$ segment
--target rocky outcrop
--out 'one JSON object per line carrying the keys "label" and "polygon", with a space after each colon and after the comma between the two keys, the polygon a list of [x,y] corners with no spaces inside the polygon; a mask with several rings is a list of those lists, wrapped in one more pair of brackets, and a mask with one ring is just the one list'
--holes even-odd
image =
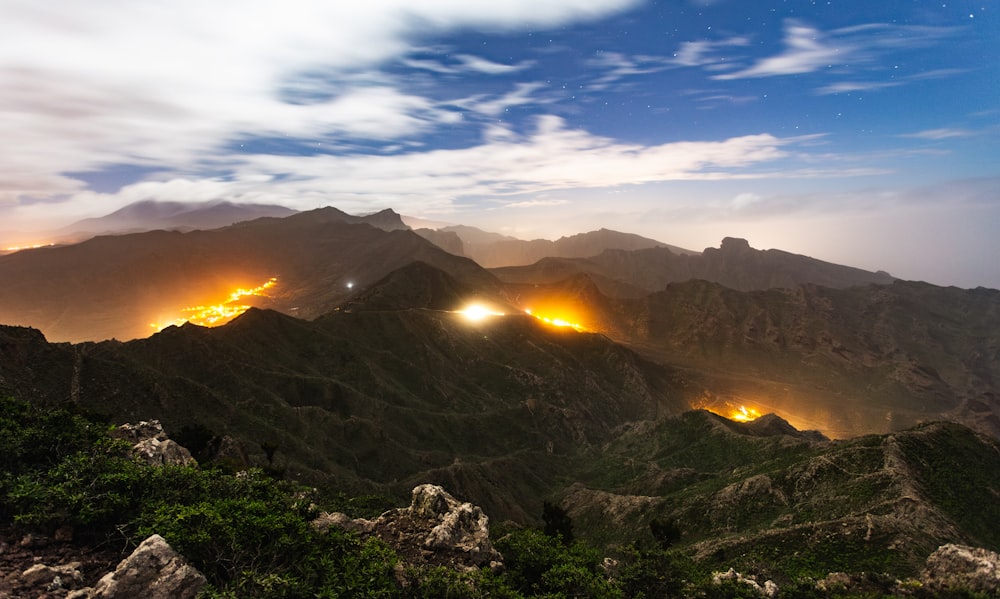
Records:
{"label": "rocky outcrop", "polygon": [[483,567],[502,568],[502,556],[493,548],[488,529],[488,518],[480,508],[467,502],[460,502],[438,485],[423,484],[413,489],[410,507],[386,511],[375,520],[352,519],[343,514],[323,514],[312,523],[322,530],[335,527],[367,536],[376,535],[391,546],[407,563],[415,565],[445,565],[460,570],[465,570]]}
{"label": "rocky outcrop", "polygon": [[206,579],[199,571],[191,566],[158,535],[153,535],[140,544],[132,554],[120,563],[114,571],[103,576],[95,587],[80,590],[70,594],[67,598],[80,599],[130,599],[136,597],[147,599],[194,599],[207,583]]}
{"label": "rocky outcrop", "polygon": [[1000,555],[986,549],[954,544],[947,544],[940,547],[928,557],[926,566],[921,576],[921,582],[927,587],[935,591],[970,591],[993,595],[1000,592]]}
{"label": "rocky outcrop", "polygon": [[187,449],[168,438],[158,419],[131,424],[127,423],[120,426],[112,432],[112,436],[134,443],[132,450],[135,455],[150,465],[196,465],[196,461]]}
{"label": "rocky outcrop", "polygon": [[759,584],[754,576],[745,576],[731,568],[725,572],[714,572],[712,575],[712,584],[718,586],[728,582],[738,585],[744,585],[758,595],[762,597],[772,599],[778,596],[779,592],[779,588],[772,580],[766,580],[763,585]]}

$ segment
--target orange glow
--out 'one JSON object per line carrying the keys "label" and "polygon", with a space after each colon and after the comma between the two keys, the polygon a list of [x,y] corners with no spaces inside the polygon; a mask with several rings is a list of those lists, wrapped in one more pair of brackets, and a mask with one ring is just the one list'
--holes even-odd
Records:
{"label": "orange glow", "polygon": [[466,319],[472,322],[479,322],[491,316],[504,316],[507,314],[495,310],[483,304],[477,303],[473,303],[456,312],[461,315]]}
{"label": "orange glow", "polygon": [[538,314],[529,309],[525,309],[525,313],[549,325],[559,327],[569,327],[582,332],[587,330],[584,326],[576,322],[566,319],[572,317],[549,316]]}
{"label": "orange glow", "polygon": [[20,246],[14,246],[3,248],[3,252],[15,252],[23,250],[32,249],[37,249],[43,247],[49,247],[55,245],[52,243],[45,243],[41,244],[36,244]]}
{"label": "orange glow", "polygon": [[732,420],[740,422],[746,422],[754,420],[760,417],[761,415],[759,411],[753,408],[748,408],[741,405],[739,408],[732,410],[727,417]]}
{"label": "orange glow", "polygon": [[210,327],[222,325],[247,311],[251,306],[240,302],[244,298],[253,296],[267,297],[265,291],[277,285],[277,278],[273,277],[267,281],[253,288],[239,288],[229,293],[227,298],[209,305],[200,305],[184,308],[181,311],[185,316],[162,323],[150,323],[151,328],[158,332],[172,325],[179,325],[189,322],[196,325]]}

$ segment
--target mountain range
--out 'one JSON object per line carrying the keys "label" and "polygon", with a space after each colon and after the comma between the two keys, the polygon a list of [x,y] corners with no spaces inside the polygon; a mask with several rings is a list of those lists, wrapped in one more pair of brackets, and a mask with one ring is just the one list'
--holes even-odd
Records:
{"label": "mountain range", "polygon": [[[618,248],[643,239],[604,230],[575,239],[594,255],[544,258],[530,265],[485,268],[470,257],[467,229],[414,232],[391,210],[359,218],[325,207],[282,217],[266,216],[213,229],[104,235],[71,245],[20,251],[0,258],[0,393],[47,405],[68,405],[116,423],[157,418],[170,432],[201,430],[239,446],[238,465],[265,465],[291,478],[350,493],[404,497],[415,484],[433,482],[483,507],[494,519],[537,524],[544,500],[563,506],[583,536],[604,543],[651,542],[664,531],[701,561],[815,571],[879,571],[912,573],[939,543],[958,542],[998,549],[996,494],[1000,493],[1000,291],[935,287],[774,250],[760,251],[734,237],[697,255],[665,246]],[[220,327],[184,323],[185,307],[215,302],[237,308]],[[483,234],[482,246],[507,241]]]}

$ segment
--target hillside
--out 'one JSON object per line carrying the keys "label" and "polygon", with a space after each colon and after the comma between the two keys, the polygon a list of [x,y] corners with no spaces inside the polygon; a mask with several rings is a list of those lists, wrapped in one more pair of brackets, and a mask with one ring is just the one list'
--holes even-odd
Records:
{"label": "hillside", "polygon": [[625,531],[652,543],[650,522],[669,523],[671,545],[685,547],[699,560],[776,580],[780,585],[795,577],[821,578],[830,572],[892,572],[897,576],[916,576],[928,555],[945,541],[998,548],[1000,537],[994,523],[1000,512],[995,496],[1000,489],[1000,449],[995,442],[955,424],[933,423],[888,435],[863,437],[836,442],[818,440],[789,428],[764,434],[753,425],[735,423],[706,412],[691,412],[663,421],[632,426],[594,457],[591,467],[563,494],[562,503],[582,533],[598,540],[620,539]]}
{"label": "hillside", "polygon": [[[51,404],[71,400],[80,408],[108,415],[118,421],[158,418],[171,430],[197,425],[238,438],[259,462],[262,458],[261,443],[274,443],[289,476],[318,482],[333,477],[342,488],[403,494],[419,482],[436,482],[490,509],[498,517],[528,518],[561,481],[566,464],[584,448],[609,441],[619,425],[684,410],[673,371],[651,363],[600,335],[553,328],[520,314],[475,323],[454,312],[414,307],[402,308],[376,303],[342,309],[310,322],[255,308],[225,326],[210,329],[189,325],[170,327],[148,339],[69,346],[48,344],[41,335],[28,329],[5,327],[0,346],[0,392]],[[430,297],[445,297],[461,284],[438,273],[439,288]],[[373,299],[382,284],[393,289],[406,270],[373,287]]]}

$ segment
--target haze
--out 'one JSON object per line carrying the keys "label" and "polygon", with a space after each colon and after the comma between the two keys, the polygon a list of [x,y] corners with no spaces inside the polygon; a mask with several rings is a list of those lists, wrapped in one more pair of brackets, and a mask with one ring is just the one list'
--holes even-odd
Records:
{"label": "haze", "polygon": [[1000,62],[1000,26],[994,7],[982,1],[894,3],[589,0],[379,2],[362,7],[319,1],[110,4],[12,0],[0,7],[0,126],[7,150],[0,159],[0,247],[20,231],[41,230],[104,214],[139,200],[257,202],[307,210],[328,204],[358,215],[388,208],[416,217],[473,225],[523,238],[554,238],[606,226],[700,251],[727,236],[747,237],[756,248],[777,248],[935,284],[1000,288],[1000,237],[994,233],[1000,218]]}

